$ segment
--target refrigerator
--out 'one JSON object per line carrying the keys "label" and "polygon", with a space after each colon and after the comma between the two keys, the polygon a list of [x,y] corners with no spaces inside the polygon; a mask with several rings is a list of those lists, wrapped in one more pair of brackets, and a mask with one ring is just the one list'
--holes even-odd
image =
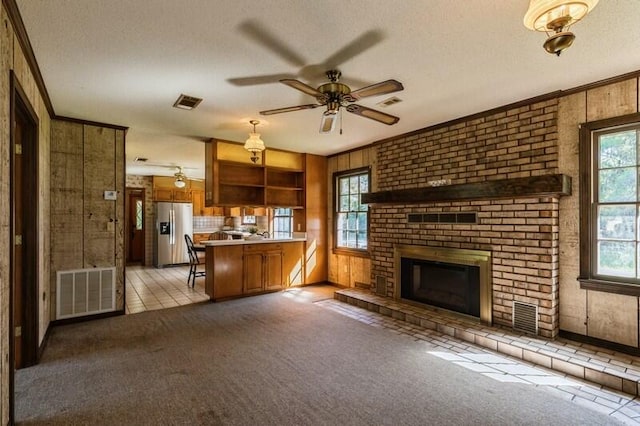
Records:
{"label": "refrigerator", "polygon": [[192,203],[155,202],[154,256],[154,267],[162,267],[172,265],[189,263],[189,259],[184,235],[188,234],[192,239],[193,221]]}

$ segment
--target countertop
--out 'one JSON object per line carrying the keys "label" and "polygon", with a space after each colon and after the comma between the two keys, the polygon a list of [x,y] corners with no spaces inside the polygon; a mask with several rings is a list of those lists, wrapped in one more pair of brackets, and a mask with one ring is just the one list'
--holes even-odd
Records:
{"label": "countertop", "polygon": [[232,240],[213,240],[203,241],[199,244],[206,246],[218,246],[239,245],[254,244],[275,243],[298,242],[302,242],[306,241],[306,238],[282,238],[278,239],[270,238],[266,238],[264,239],[246,240],[242,239]]}

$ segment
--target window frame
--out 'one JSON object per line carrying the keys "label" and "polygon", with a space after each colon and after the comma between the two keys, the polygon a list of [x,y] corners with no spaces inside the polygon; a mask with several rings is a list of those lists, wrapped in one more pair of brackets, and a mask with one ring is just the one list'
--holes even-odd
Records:
{"label": "window frame", "polygon": [[[293,219],[294,213],[292,207],[274,207],[272,211],[272,219],[271,217],[272,225],[272,231],[273,231],[271,236],[274,238],[293,238]],[[276,230],[276,218],[285,218],[289,217],[289,225],[290,231],[288,236],[284,237],[277,235],[282,232]],[[289,215],[279,215],[275,213],[281,209],[285,209],[289,211]]]}
{"label": "window frame", "polygon": [[[628,115],[585,123],[580,126],[579,154],[580,220],[580,274],[578,278],[581,289],[636,296],[640,296],[640,279],[636,278],[613,277],[598,275],[596,271],[596,264],[597,258],[594,251],[597,247],[597,215],[596,210],[599,205],[596,190],[598,159],[596,136],[614,132],[617,127],[621,130],[626,127],[640,127],[640,112]],[[640,200],[634,202],[640,204]]]}
{"label": "window frame", "polygon": [[367,209],[367,249],[362,249],[337,246],[338,238],[338,215],[339,199],[340,193],[338,183],[340,178],[358,175],[367,174],[369,189],[371,191],[372,180],[371,179],[371,167],[369,166],[359,168],[336,172],[333,173],[333,243],[332,250],[333,254],[343,254],[353,256],[370,258],[370,219],[371,217],[370,208]]}

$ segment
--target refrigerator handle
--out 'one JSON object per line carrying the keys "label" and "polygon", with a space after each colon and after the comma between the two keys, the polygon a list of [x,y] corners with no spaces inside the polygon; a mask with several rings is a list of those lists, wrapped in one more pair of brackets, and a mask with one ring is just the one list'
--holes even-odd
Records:
{"label": "refrigerator handle", "polygon": [[175,213],[172,207],[169,212],[170,222],[170,244],[173,245],[175,244]]}

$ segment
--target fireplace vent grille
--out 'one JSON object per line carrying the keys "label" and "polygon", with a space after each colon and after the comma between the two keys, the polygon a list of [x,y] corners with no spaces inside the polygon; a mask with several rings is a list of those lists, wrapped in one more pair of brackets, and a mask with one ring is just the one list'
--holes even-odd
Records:
{"label": "fireplace vent grille", "polygon": [[477,224],[477,212],[441,212],[439,213],[409,213],[407,216],[407,223],[424,223],[435,224],[439,223],[446,224]]}
{"label": "fireplace vent grille", "polygon": [[386,288],[387,286],[386,277],[381,275],[376,275],[376,294],[380,295],[381,296],[386,296]]}
{"label": "fireplace vent grille", "polygon": [[538,331],[538,324],[537,320],[538,314],[538,306],[536,305],[513,301],[513,329],[524,332],[537,335]]}

